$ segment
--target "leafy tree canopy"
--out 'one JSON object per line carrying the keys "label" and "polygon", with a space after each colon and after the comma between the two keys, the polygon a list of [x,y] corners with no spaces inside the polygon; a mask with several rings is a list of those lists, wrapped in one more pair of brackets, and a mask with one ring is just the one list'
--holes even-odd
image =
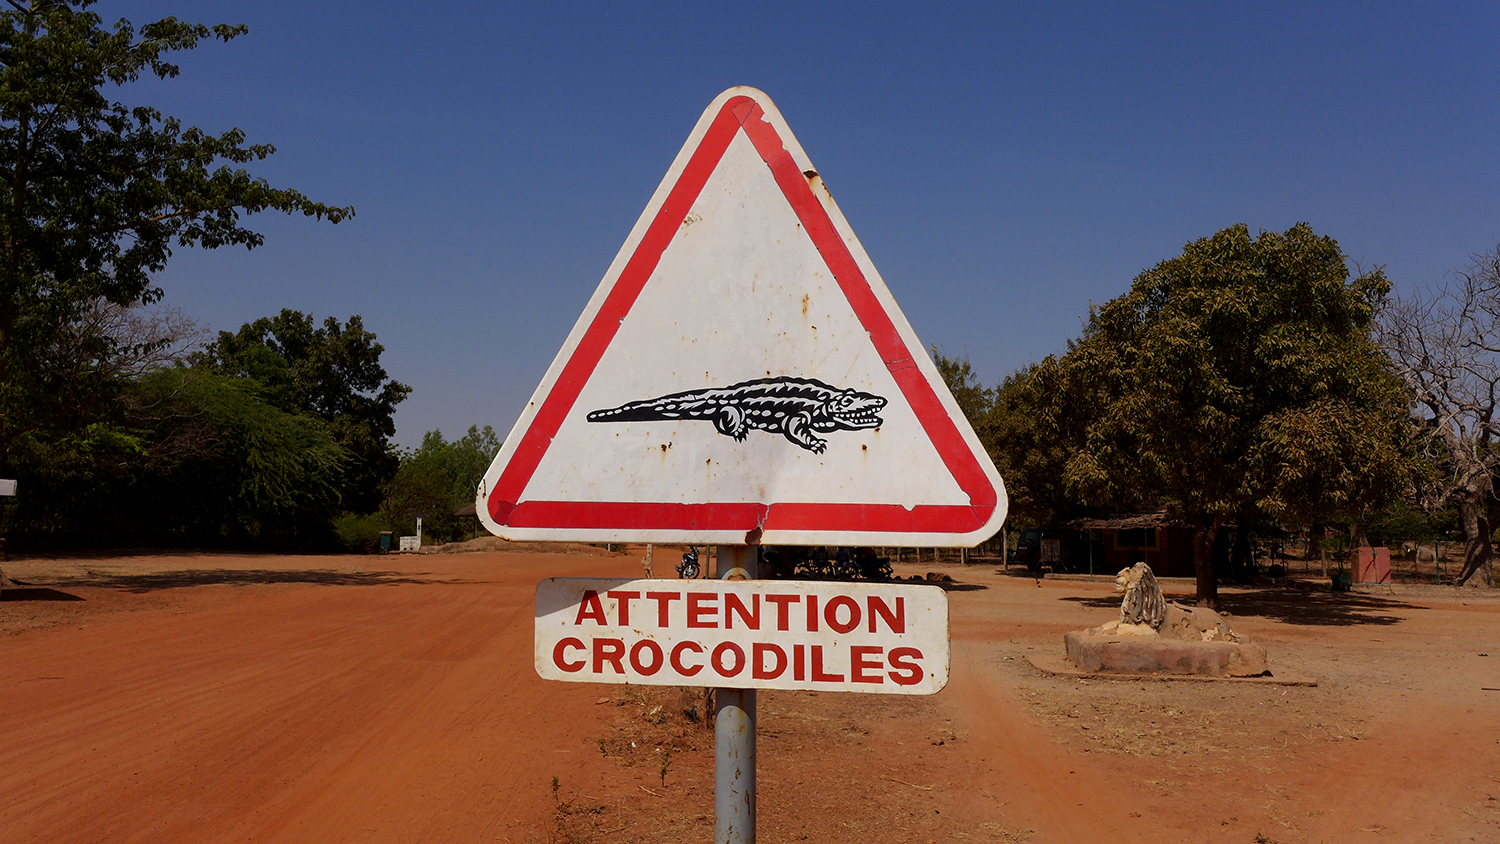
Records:
{"label": "leafy tree canopy", "polygon": [[[354,211],[313,201],[295,190],[274,188],[240,166],[267,158],[275,147],[248,143],[238,128],[215,135],[187,126],[151,107],[116,101],[112,96],[145,75],[169,80],[180,72],[167,58],[211,38],[226,42],[247,32],[244,26],[189,24],[170,17],[135,28],[126,20],[107,28],[88,0],[14,0],[0,11],[0,452],[21,433],[48,422],[48,412],[65,405],[69,394],[51,381],[43,360],[59,334],[101,301],[121,305],[155,302],[161,295],[151,278],[165,266],[175,247],[258,246],[263,238],[243,224],[241,215],[270,209],[340,222]],[[99,357],[113,350],[107,337],[92,338]]]}
{"label": "leafy tree canopy", "polygon": [[[1082,445],[1098,404],[1093,382],[1068,366],[1065,358],[1050,356],[1027,366],[1004,379],[995,393],[990,430],[993,441],[987,444],[1011,495],[1011,511],[1017,519],[1035,526],[1053,524],[1088,514],[1084,503],[1064,482],[1068,462]],[[1120,509],[1136,509],[1147,504],[1138,488],[1133,495],[1123,495],[1110,505]]]}
{"label": "leafy tree canopy", "polygon": [[351,453],[354,463],[347,472],[344,494],[346,509],[362,513],[372,512],[381,500],[380,489],[396,470],[397,462],[388,444],[395,431],[394,414],[397,405],[408,396],[412,388],[390,379],[379,361],[384,348],[366,328],[357,314],[343,324],[331,316],[318,325],[313,315],[288,309],[245,325],[235,332],[224,331],[194,360],[224,375],[252,379],[263,386],[263,399],[287,413],[310,413],[325,421],[337,442]]}
{"label": "leafy tree canopy", "polygon": [[313,412],[328,421],[353,420],[366,425],[383,439],[394,435],[394,408],[410,394],[412,388],[390,379],[379,361],[384,348],[363,325],[362,317],[354,314],[345,325],[331,316],[318,325],[313,315],[285,308],[277,316],[257,319],[234,332],[223,331],[206,349],[202,359],[225,374],[254,379],[265,387],[264,398],[285,410]]}
{"label": "leafy tree canopy", "polygon": [[988,445],[988,429],[996,391],[983,386],[966,355],[962,357],[948,357],[935,346],[931,349],[936,367],[959,407],[982,442]]}
{"label": "leafy tree canopy", "polygon": [[1066,380],[1055,355],[1006,377],[998,388],[983,387],[968,358],[949,357],[934,346],[933,353],[937,369],[1002,476],[1010,499],[1008,522],[1026,525],[1049,524],[1076,515],[1080,508],[1062,487],[1063,470],[1075,444],[1081,441],[1081,427],[1089,415],[1076,399],[1069,401]]}
{"label": "leafy tree canopy", "polygon": [[1390,286],[1379,269],[1352,277],[1338,244],[1301,223],[1283,234],[1264,232],[1253,238],[1242,224],[1187,245],[1183,253],[1139,275],[1128,293],[1092,311],[1083,337],[1061,361],[1070,380],[1094,385],[1093,412],[1080,447],[1067,462],[1064,481],[1087,502],[1102,504],[1139,497],[1140,489],[1152,490],[1194,526],[1199,600],[1214,603],[1217,589],[1208,552],[1219,529],[1232,518],[1253,519],[1259,514],[1287,521],[1311,520],[1337,512],[1357,512],[1401,492],[1409,465],[1406,395],[1371,336],[1373,317]]}
{"label": "leafy tree canopy", "polygon": [[96,422],[45,437],[34,431],[17,438],[12,458],[28,489],[7,512],[8,527],[37,538],[60,537],[75,541],[168,541],[290,544],[304,547],[324,545],[330,539],[329,521],[340,511],[340,489],[349,460],[320,419],[309,414],[289,413],[260,399],[256,383],[187,367],[162,367],[123,384],[109,415]]}
{"label": "leafy tree canopy", "polygon": [[403,453],[400,468],[390,485],[382,510],[388,523],[413,530],[416,517],[424,518],[424,531],[438,539],[456,539],[465,527],[452,513],[459,508],[475,501],[478,486],[501,444],[493,428],[487,425],[481,428],[472,425],[463,436],[450,442],[437,430],[426,432],[418,449]]}

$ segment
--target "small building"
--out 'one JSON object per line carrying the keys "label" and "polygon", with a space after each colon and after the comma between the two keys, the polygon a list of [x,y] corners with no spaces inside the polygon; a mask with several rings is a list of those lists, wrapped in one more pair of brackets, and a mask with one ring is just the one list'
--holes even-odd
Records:
{"label": "small building", "polygon": [[1113,574],[1138,562],[1146,562],[1158,577],[1193,577],[1195,573],[1192,546],[1194,529],[1174,521],[1166,512],[1119,515],[1100,518],[1081,518],[1072,520],[1055,528],[1061,536],[1058,548],[1062,559],[1053,564],[1053,570],[1074,573]]}
{"label": "small building", "polygon": [[462,520],[472,520],[471,539],[478,536],[480,524],[476,505],[473,501],[462,506],[454,511],[453,515]]}

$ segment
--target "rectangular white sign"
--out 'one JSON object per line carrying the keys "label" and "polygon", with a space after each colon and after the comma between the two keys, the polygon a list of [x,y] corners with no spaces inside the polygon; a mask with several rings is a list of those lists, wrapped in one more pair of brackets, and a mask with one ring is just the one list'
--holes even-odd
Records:
{"label": "rectangular white sign", "polygon": [[0,496],[15,496],[17,489],[17,481],[13,479],[0,479]]}
{"label": "rectangular white sign", "polygon": [[625,684],[787,689],[921,695],[936,693],[947,683],[949,668],[948,597],[939,587],[896,584],[761,580],[745,581],[638,579],[554,578],[542,581],[536,589],[534,663],[540,677],[551,680]]}

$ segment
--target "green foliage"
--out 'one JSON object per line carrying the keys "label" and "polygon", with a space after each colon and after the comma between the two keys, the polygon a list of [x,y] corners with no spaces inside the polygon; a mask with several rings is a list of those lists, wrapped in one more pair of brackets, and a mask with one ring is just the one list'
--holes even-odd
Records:
{"label": "green foliage", "polygon": [[446,441],[439,430],[427,432],[418,448],[402,454],[400,467],[390,485],[380,511],[388,523],[407,533],[414,531],[416,518],[423,517],[424,537],[445,541],[461,538],[473,523],[455,516],[454,511],[475,501],[477,487],[501,443],[492,428],[471,426],[463,437],[451,442]]}
{"label": "green foliage", "polygon": [[224,435],[223,446],[211,463],[218,471],[217,483],[226,485],[245,533],[262,537],[275,537],[288,530],[294,536],[309,529],[321,531],[342,503],[339,492],[346,455],[320,421],[308,416],[288,413],[257,398],[247,384],[229,379],[194,379],[194,388],[184,396],[207,412],[210,425]]}
{"label": "green foliage", "polygon": [[934,345],[931,350],[936,367],[959,407],[982,442],[987,446],[993,437],[990,429],[995,398],[995,391],[982,385],[967,356],[948,358]]}
{"label": "green foliage", "polygon": [[1026,525],[1047,524],[1064,518],[1077,508],[1062,489],[1062,471],[1073,450],[1065,433],[1071,428],[1080,428],[1087,415],[1060,398],[1064,395],[1062,372],[1057,359],[1051,356],[1006,378],[998,389],[984,388],[967,358],[949,358],[936,347],[931,350],[938,371],[1002,476],[1010,500],[1009,523]]}
{"label": "green foliage", "polygon": [[347,550],[366,553],[378,550],[381,531],[388,530],[384,517],[378,514],[370,514],[364,515],[346,512],[336,517],[332,523],[333,532],[341,547]]}
{"label": "green foliage", "polygon": [[118,412],[109,419],[48,438],[34,431],[18,439],[14,463],[29,488],[10,514],[10,528],[33,534],[70,535],[104,541],[185,539],[206,542],[255,540],[311,546],[329,541],[329,524],[340,505],[339,489],[348,457],[316,416],[287,413],[261,400],[255,382],[177,366],[153,372],[123,388]]}
{"label": "green foliage", "polygon": [[[1377,506],[1402,492],[1411,465],[1406,418],[1407,396],[1371,336],[1373,314],[1390,287],[1380,270],[1351,277],[1338,244],[1300,224],[1282,234],[1265,232],[1254,238],[1240,225],[1187,245],[1182,254],[1139,275],[1128,293],[1092,311],[1083,337],[1061,362],[1068,379],[1091,384],[1093,412],[1080,448],[1068,459],[1063,482],[1086,503],[1106,506],[1139,499],[1141,489],[1152,491],[1194,525],[1209,545],[1225,521],[1263,516],[1287,522],[1312,522]],[[1212,601],[1216,587],[1202,559],[1199,566],[1199,597]]]}
{"label": "green foliage", "polygon": [[1067,366],[1078,376],[1091,376],[1099,384],[1097,415],[1088,428],[1086,447],[1068,462],[1067,480],[1087,498],[1106,502],[1128,497],[1136,484],[1159,489],[1195,520],[1232,516],[1251,506],[1273,518],[1304,523],[1392,498],[1406,479],[1406,395],[1371,337],[1372,317],[1390,286],[1378,269],[1351,279],[1337,243],[1300,224],[1283,235],[1265,232],[1253,240],[1241,225],[1188,245],[1183,254],[1139,275],[1130,292],[1092,312],[1083,340],[1067,356]]}
{"label": "green foliage", "polygon": [[[1207,556],[1221,527],[1232,520],[1246,531],[1258,524],[1377,520],[1421,475],[1406,417],[1408,396],[1372,337],[1373,317],[1390,288],[1380,270],[1351,276],[1337,243],[1300,224],[1286,232],[1251,235],[1239,225],[1185,246],[1184,253],[1139,275],[1127,293],[1093,310],[1084,333],[1062,356],[1046,358],[1011,375],[993,392],[985,414],[984,441],[1007,484],[1014,519],[1042,525],[1099,512],[1169,508],[1198,531],[1199,597],[1212,602],[1217,590]],[[939,360],[939,370],[980,408],[984,395],[961,361]]]}
{"label": "green foliage", "polygon": [[1456,516],[1452,511],[1435,513],[1435,518],[1403,501],[1398,500],[1372,512],[1365,520],[1363,526],[1370,543],[1377,546],[1395,546],[1404,541],[1431,541],[1435,538],[1447,539],[1447,533],[1444,529],[1447,524],[1456,524]]}
{"label": "green foliage", "polygon": [[[258,246],[262,237],[242,224],[241,215],[271,209],[339,222],[353,210],[314,202],[294,190],[276,189],[239,166],[264,159],[275,151],[270,145],[248,145],[237,128],[216,136],[182,124],[151,107],[114,101],[109,96],[147,75],[169,80],[179,72],[166,58],[212,37],[226,42],[246,32],[244,26],[203,26],[166,18],[135,29],[125,20],[107,29],[88,1],[18,0],[0,11],[0,467],[7,447],[27,432],[62,426],[81,427],[79,404],[98,386],[89,379],[59,379],[53,363],[67,335],[100,300],[120,305],[154,302],[162,293],[151,284],[176,247]],[[92,361],[106,361],[116,350],[108,335],[94,334],[81,337]]]}
{"label": "green foliage", "polygon": [[323,420],[332,436],[352,458],[340,493],[347,509],[364,513],[375,511],[381,500],[381,489],[394,476],[398,462],[388,443],[394,433],[394,407],[408,396],[412,388],[389,379],[379,360],[384,348],[363,326],[361,316],[352,316],[346,325],[329,316],[319,327],[312,315],[285,309],[275,317],[257,319],[233,333],[225,331],[196,358],[200,364],[228,376],[251,379],[261,385],[264,401],[288,413],[312,413]]}
{"label": "green foliage", "polygon": [[[1081,447],[1096,409],[1094,383],[1066,363],[1066,358],[1049,356],[1006,377],[997,390],[991,424],[993,441],[987,444],[1011,496],[1011,512],[1019,523],[1037,526],[1052,524],[1089,513],[1081,498],[1063,482],[1068,463]],[[1149,496],[1137,488],[1132,496],[1113,503],[1122,510],[1144,507]]]}

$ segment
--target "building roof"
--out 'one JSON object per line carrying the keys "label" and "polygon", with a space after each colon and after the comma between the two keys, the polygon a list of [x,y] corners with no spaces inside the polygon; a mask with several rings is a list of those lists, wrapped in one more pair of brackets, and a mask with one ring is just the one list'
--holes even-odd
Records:
{"label": "building roof", "polygon": [[1186,526],[1164,510],[1159,512],[1142,514],[1116,514],[1105,517],[1084,517],[1070,520],[1064,523],[1065,527],[1083,529],[1121,530],[1160,527],[1175,527]]}

